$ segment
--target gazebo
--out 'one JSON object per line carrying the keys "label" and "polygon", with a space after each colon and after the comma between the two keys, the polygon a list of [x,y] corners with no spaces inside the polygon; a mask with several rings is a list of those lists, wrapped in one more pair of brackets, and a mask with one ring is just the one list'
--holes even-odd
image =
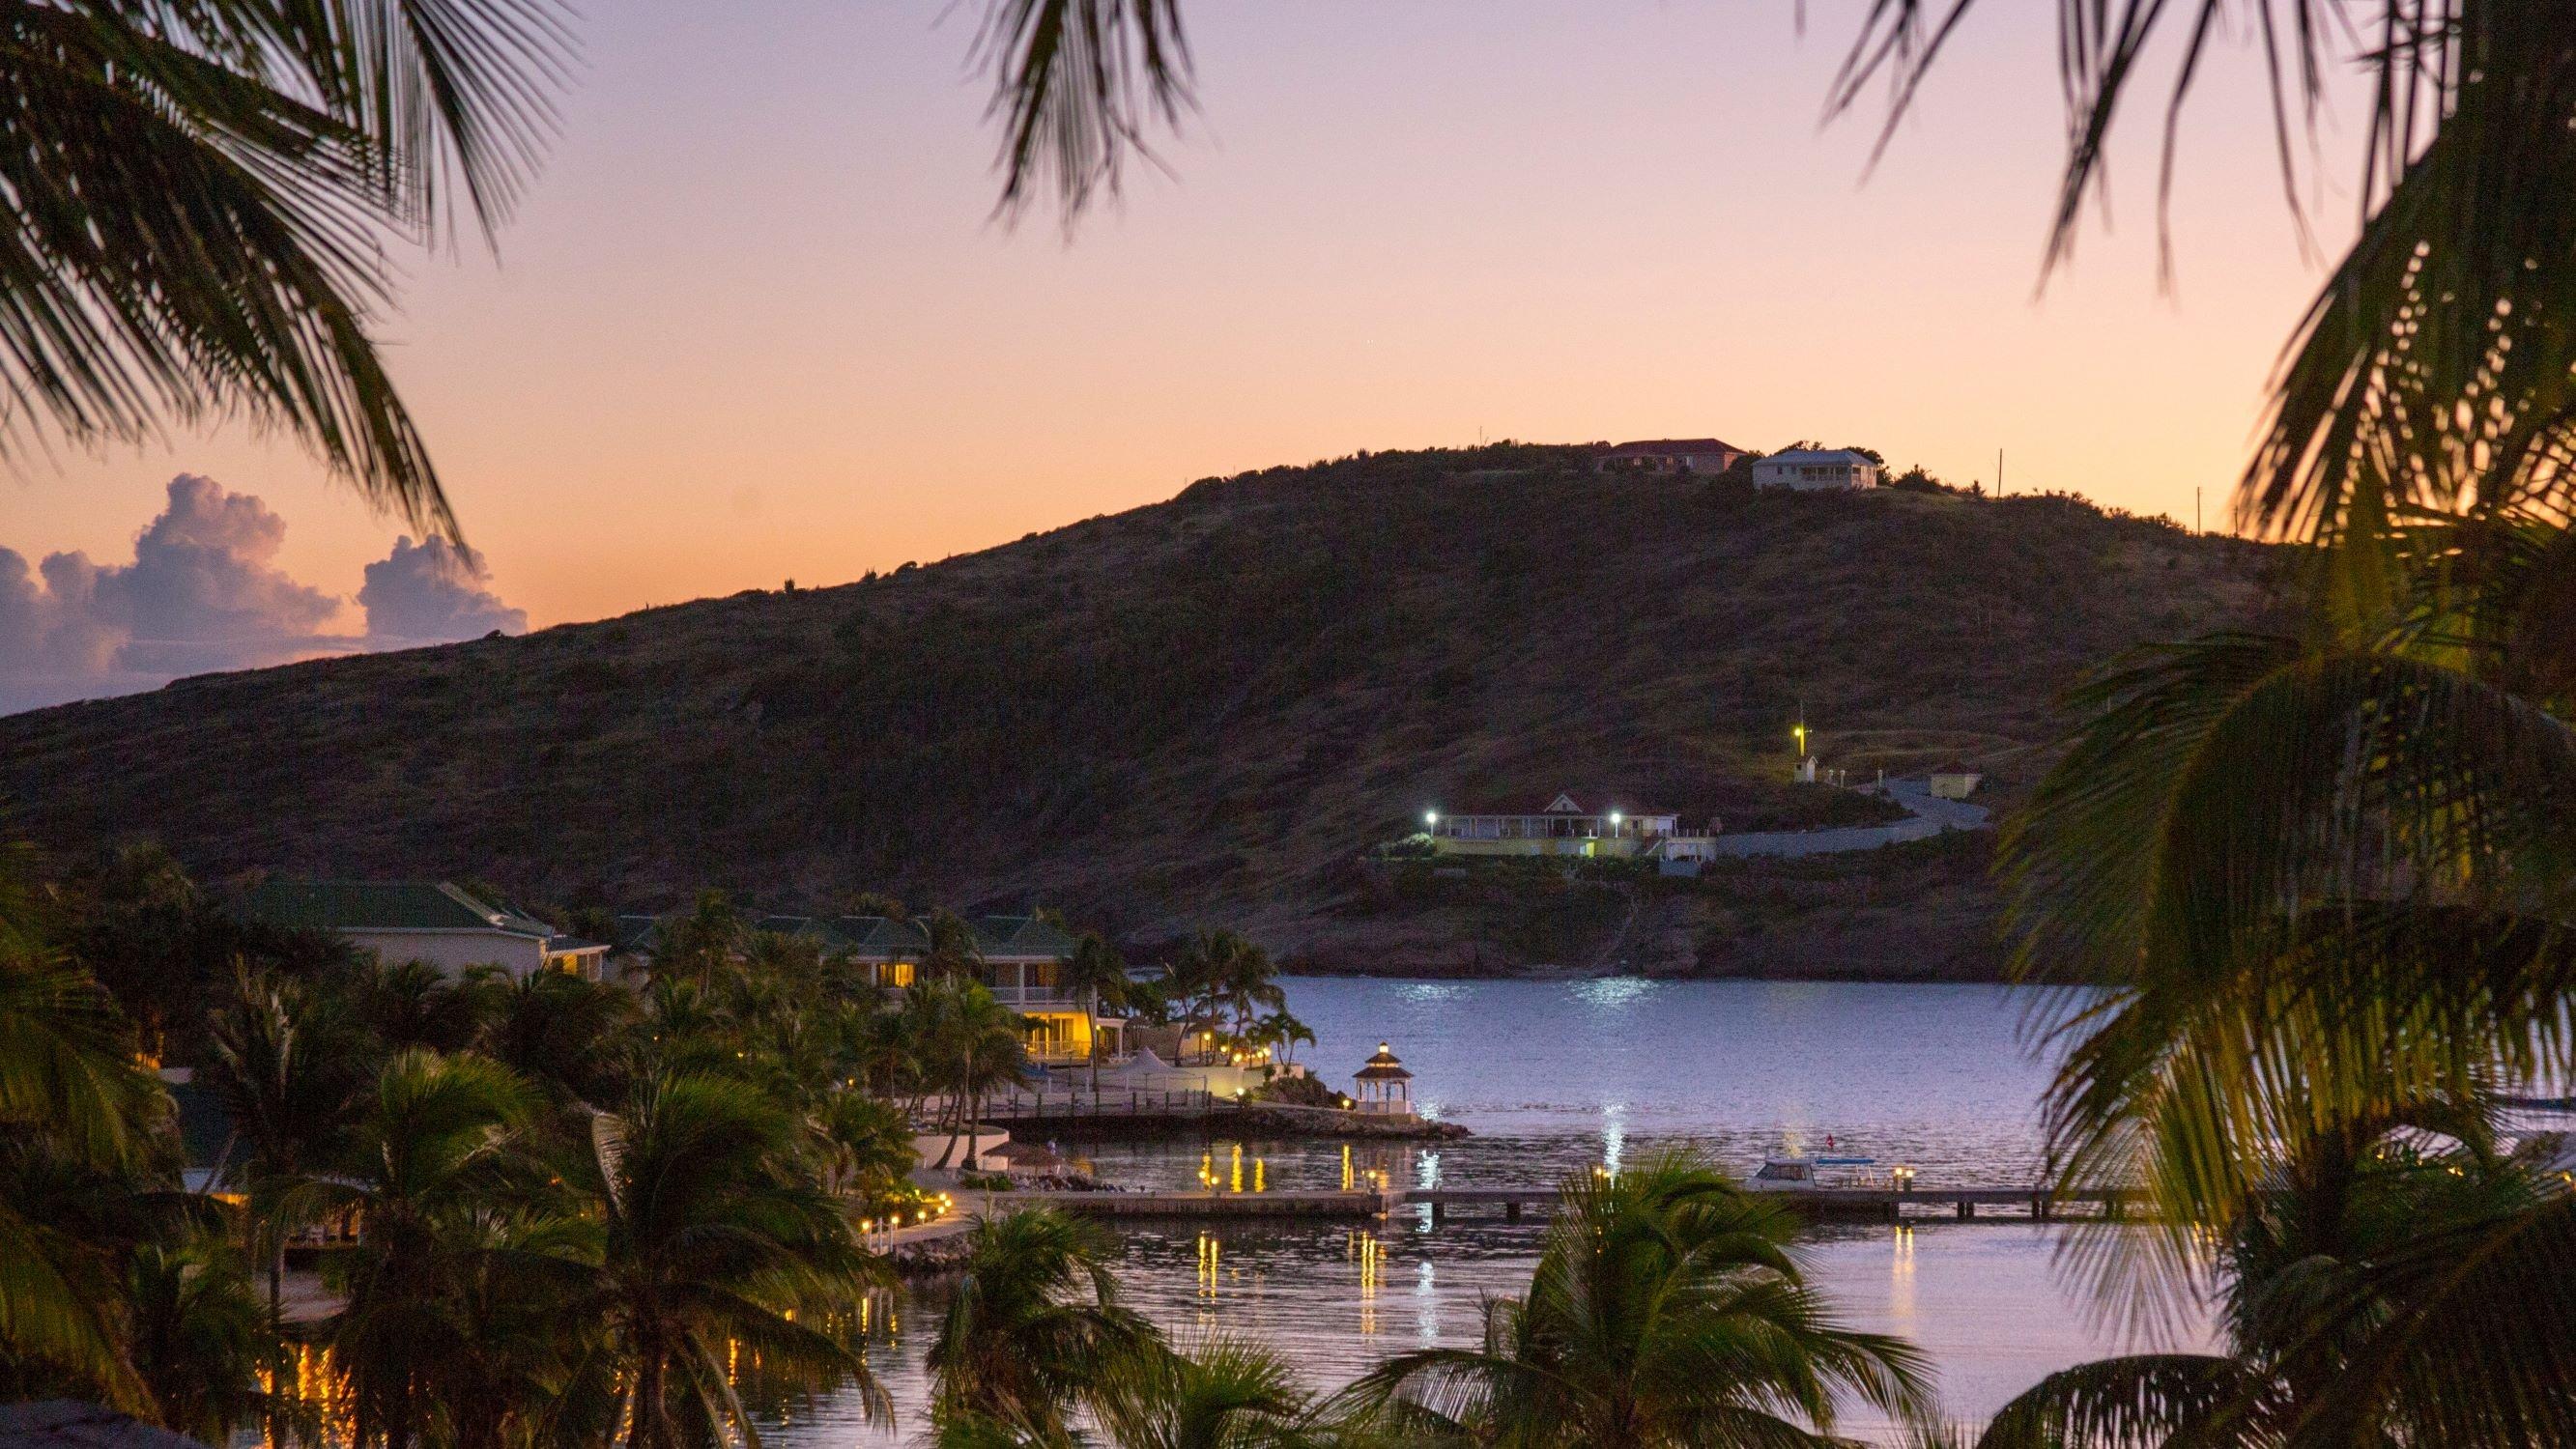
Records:
{"label": "gazebo", "polygon": [[1413,1075],[1390,1050],[1388,1043],[1381,1041],[1377,1051],[1355,1075],[1357,1109],[1363,1113],[1409,1117],[1414,1115],[1409,1085]]}

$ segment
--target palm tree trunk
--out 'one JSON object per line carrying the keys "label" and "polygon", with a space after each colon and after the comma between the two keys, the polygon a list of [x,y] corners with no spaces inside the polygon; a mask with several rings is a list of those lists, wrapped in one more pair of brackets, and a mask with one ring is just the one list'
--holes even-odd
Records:
{"label": "palm tree trunk", "polygon": [[953,1121],[949,1143],[934,1167],[941,1170],[948,1168],[958,1149],[958,1129],[965,1125],[963,1118],[966,1083],[971,1080],[973,1072],[971,1048],[963,1059],[961,1072],[956,1084],[954,1097],[950,1105],[951,1111],[957,1113],[959,1120]]}
{"label": "palm tree trunk", "polygon": [[664,1390],[664,1362],[658,1347],[647,1345],[639,1356],[635,1393],[630,1414],[629,1449],[655,1449],[662,1437],[659,1431]]}

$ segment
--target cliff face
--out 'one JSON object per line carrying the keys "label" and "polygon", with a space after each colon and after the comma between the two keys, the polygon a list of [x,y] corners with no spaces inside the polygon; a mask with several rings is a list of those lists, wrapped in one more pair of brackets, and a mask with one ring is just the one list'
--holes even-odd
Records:
{"label": "cliff face", "polygon": [[2035,776],[2059,689],[2124,646],[2252,617],[2260,550],[2050,498],[1759,495],[1729,483],[1594,478],[1574,450],[1506,446],[1467,453],[1389,454],[1200,483],[1171,501],[842,588],[737,595],[516,637],[183,681],[155,693],[0,718],[0,798],[15,831],[61,849],[151,835],[212,877],[252,870],[482,878],[543,902],[660,907],[711,884],[778,908],[827,908],[864,889],[965,908],[1046,903],[1139,941],[1225,920],[1326,969],[1501,969],[1578,964],[1624,949],[1641,969],[1813,972],[1840,960],[1987,970],[1979,951],[1928,952],[1920,931],[1955,944],[1991,909],[1968,841],[1900,853],[1875,866],[1735,867],[1708,890],[1613,909],[1587,891],[1496,894],[1489,881],[1396,882],[1354,860],[1442,799],[1539,797],[1589,781],[1685,797],[1741,828],[1823,823],[1849,802],[1786,780],[1789,722],[1803,706],[1821,756],[1859,777],[1970,758],[2005,799]]}

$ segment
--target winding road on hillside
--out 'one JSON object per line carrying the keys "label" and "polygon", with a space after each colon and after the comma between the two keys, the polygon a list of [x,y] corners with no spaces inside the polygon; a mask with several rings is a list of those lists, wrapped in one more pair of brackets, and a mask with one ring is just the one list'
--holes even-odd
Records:
{"label": "winding road on hillside", "polygon": [[1990,825],[1991,813],[1986,807],[1932,796],[1927,781],[1889,780],[1883,787],[1884,793],[1909,813],[1909,819],[1885,825],[1719,835],[1714,843],[1717,854],[1732,857],[1799,857],[1874,849],[1884,845],[1921,840],[1949,831],[1982,829]]}

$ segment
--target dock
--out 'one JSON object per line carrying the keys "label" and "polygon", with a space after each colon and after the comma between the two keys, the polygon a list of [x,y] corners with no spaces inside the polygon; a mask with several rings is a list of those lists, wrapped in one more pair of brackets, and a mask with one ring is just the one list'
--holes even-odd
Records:
{"label": "dock", "polygon": [[[2066,1190],[2038,1187],[1899,1188],[1824,1187],[1750,1194],[1819,1218],[1894,1221],[1943,1213],[1961,1221],[1980,1220],[1980,1209],[1990,1209],[1984,1220],[1999,1220],[1998,1211],[2015,1208],[2022,1211],[2011,1220],[2055,1221],[2071,1217],[2119,1219],[2144,1202],[2144,1194],[2130,1189],[2087,1188]],[[1505,1222],[1518,1222],[1527,1208],[1551,1213],[1559,1195],[1556,1185],[1520,1187],[1415,1188],[1389,1193],[1407,1205],[1427,1205],[1435,1223],[1457,1208],[1500,1208]]]}
{"label": "dock", "polygon": [[[980,1212],[1044,1205],[1065,1211],[1105,1217],[1294,1218],[1377,1219],[1411,1207],[1427,1208],[1431,1223],[1444,1223],[1455,1210],[1498,1209],[1503,1221],[1517,1223],[1532,1211],[1543,1217],[1552,1213],[1560,1196],[1557,1186],[1357,1189],[1303,1189],[1245,1192],[1211,1190],[1093,1191],[1005,1191],[970,1195]],[[1822,1188],[1755,1195],[1820,1219],[1901,1222],[1929,1215],[1960,1221],[2055,1221],[2073,1218],[2119,1220],[2144,1202],[2142,1193],[2126,1189],[2061,1190],[2026,1187],[1975,1187],[1967,1188]]]}
{"label": "dock", "polygon": [[1073,1213],[1107,1217],[1374,1218],[1386,1215],[1403,1194],[1374,1190],[1326,1190],[1240,1192],[1205,1190],[1093,1191],[1001,1191],[969,1195],[987,1212],[1042,1205]]}

